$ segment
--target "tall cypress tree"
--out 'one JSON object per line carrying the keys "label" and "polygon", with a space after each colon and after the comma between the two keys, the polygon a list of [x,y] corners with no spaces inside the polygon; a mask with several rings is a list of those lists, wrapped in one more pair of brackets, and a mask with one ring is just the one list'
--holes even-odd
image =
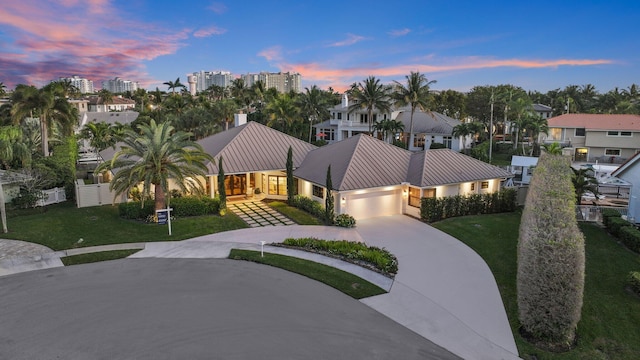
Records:
{"label": "tall cypress tree", "polygon": [[218,172],[218,191],[220,202],[220,214],[223,215],[226,213],[226,193],[224,181],[223,159],[220,155],[218,166],[219,167]]}
{"label": "tall cypress tree", "polygon": [[575,330],[580,319],[583,301],[585,258],[584,238],[577,225],[575,210],[576,199],[572,182],[572,173],[569,157],[545,153],[540,157],[531,181],[521,221],[518,246],[517,294],[519,317],[523,330],[534,338],[555,345],[571,344],[575,338]]}
{"label": "tall cypress tree", "polygon": [[335,217],[334,206],[334,200],[332,192],[331,164],[329,165],[327,170],[326,183],[326,187],[325,210],[325,222],[329,225],[333,225]]}
{"label": "tall cypress tree", "polygon": [[287,187],[287,199],[290,206],[293,202],[293,200],[295,193],[294,185],[293,168],[293,158],[292,147],[290,146],[288,150],[286,165]]}

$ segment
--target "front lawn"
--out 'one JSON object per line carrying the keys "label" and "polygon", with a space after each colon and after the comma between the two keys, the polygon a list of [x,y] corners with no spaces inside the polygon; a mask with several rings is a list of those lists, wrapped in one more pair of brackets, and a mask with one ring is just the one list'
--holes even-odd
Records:
{"label": "front lawn", "polygon": [[[56,250],[61,250],[70,248],[134,242],[166,241],[181,240],[214,233],[249,227],[246,223],[230,212],[224,217],[214,215],[193,217],[179,218],[172,220],[172,235],[168,236],[168,226],[121,219],[118,215],[117,206],[108,205],[96,207],[77,208],[71,201],[42,208],[22,211],[9,210],[8,227],[9,233],[0,235],[4,238],[28,241],[44,245]],[[79,238],[84,240],[78,244]]]}
{"label": "front lawn", "polygon": [[616,242],[605,230],[595,225],[585,223],[580,226],[586,238],[586,272],[584,302],[581,319],[577,330],[578,346],[569,352],[557,354],[546,352],[533,347],[520,336],[518,331],[516,282],[517,266],[517,247],[520,212],[512,213],[462,217],[449,219],[433,224],[433,226],[454,236],[475,250],[489,265],[497,281],[521,357],[527,359],[640,359],[640,298],[625,291],[624,287],[625,279],[629,271],[640,270],[640,256],[629,251]]}
{"label": "front lawn", "polygon": [[304,211],[289,205],[283,202],[277,201],[271,201],[267,203],[271,207],[289,218],[295,222],[300,225],[324,225],[324,223],[319,219],[308,213]]}
{"label": "front lawn", "polygon": [[63,257],[61,259],[62,263],[66,266],[82,264],[90,263],[113,260],[125,258],[141,250],[139,249],[135,249],[131,250],[121,250],[107,251],[75,255]]}

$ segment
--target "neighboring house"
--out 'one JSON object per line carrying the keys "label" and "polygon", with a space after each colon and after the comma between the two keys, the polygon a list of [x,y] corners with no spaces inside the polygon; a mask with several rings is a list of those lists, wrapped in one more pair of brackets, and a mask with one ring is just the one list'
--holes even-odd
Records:
{"label": "neighboring house", "polygon": [[18,173],[4,170],[0,170],[0,182],[2,186],[3,196],[5,203],[10,203],[14,197],[18,196],[20,189],[20,182],[24,180],[27,176],[23,174]]}
{"label": "neighboring house", "polygon": [[640,151],[640,115],[622,114],[565,114],[548,119],[549,134],[541,134],[540,139],[546,144],[557,142],[564,148],[569,148],[573,161],[584,162],[592,162],[621,163]]}
{"label": "neighboring house", "polygon": [[[243,123],[237,121],[236,126],[228,130],[197,141],[215,160],[208,164],[209,172],[206,181],[207,194],[213,197],[217,195],[218,159],[222,157],[225,176],[225,191],[228,196],[251,196],[259,188],[266,198],[287,199],[286,162],[289,146],[293,151],[294,178],[297,193],[307,196],[324,204],[327,195],[326,184],[327,167],[331,165],[333,189],[331,194],[335,201],[336,214],[347,213],[358,219],[395,214],[408,214],[419,217],[420,199],[424,197],[442,197],[462,194],[493,192],[499,190],[501,181],[514,176],[507,171],[448,149],[442,149],[411,152],[372,137],[361,134],[320,148],[255,122]],[[115,151],[109,148],[100,153],[105,160],[109,160]]]}
{"label": "neighboring house", "polygon": [[90,122],[97,123],[103,122],[112,125],[119,123],[125,125],[129,124],[137,119],[139,115],[139,113],[135,111],[127,111],[123,112],[87,112],[80,114],[79,129],[82,129],[86,124]]}
{"label": "neighboring house", "polygon": [[551,118],[553,110],[550,106],[545,105],[541,104],[533,104],[532,106],[535,113],[544,119],[548,119]]}
{"label": "neighboring house", "polygon": [[520,156],[512,155],[511,165],[512,173],[515,175],[512,182],[519,184],[529,184],[533,174],[533,170],[537,164],[538,160],[539,159],[536,157]]}
{"label": "neighboring house", "polygon": [[[413,136],[409,143],[409,150],[414,151],[429,149],[432,143],[439,143],[450,149],[458,151],[463,148],[462,139],[452,136],[453,129],[460,121],[436,112],[424,112],[416,109],[413,119]],[[369,122],[367,109],[358,109],[349,113],[349,100],[347,94],[343,94],[341,104],[329,109],[330,119],[314,126],[316,130],[316,138],[326,140],[329,144],[340,141],[362,133],[369,133]],[[409,135],[411,119],[411,107],[402,108],[395,108],[389,113],[381,113],[374,109],[372,115],[371,124],[386,120],[395,120],[401,122],[404,126],[404,133],[395,134],[401,139],[406,139]],[[395,139],[389,139],[390,143]]]}
{"label": "neighboring house", "polygon": [[637,153],[624,163],[617,169],[610,174],[631,184],[631,187],[629,191],[629,198],[627,218],[630,222],[637,224],[640,223],[640,153]]}
{"label": "neighboring house", "polygon": [[104,103],[100,97],[96,96],[92,96],[88,98],[88,112],[110,112],[121,111],[134,110],[136,104],[134,100],[124,98],[121,96],[117,96],[113,97],[109,103]]}

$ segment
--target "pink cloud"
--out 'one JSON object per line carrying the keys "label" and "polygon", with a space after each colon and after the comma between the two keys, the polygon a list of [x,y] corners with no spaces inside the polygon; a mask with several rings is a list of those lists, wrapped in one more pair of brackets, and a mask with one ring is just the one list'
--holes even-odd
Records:
{"label": "pink cloud", "polygon": [[365,37],[357,35],[351,34],[347,34],[347,38],[344,40],[333,43],[328,46],[333,47],[340,47],[352,45],[357,43],[365,39]]}
{"label": "pink cloud", "polygon": [[212,35],[220,35],[226,33],[226,29],[219,28],[215,26],[210,27],[198,30],[194,32],[193,36],[199,38],[208,37]]}
{"label": "pink cloud", "polygon": [[406,28],[402,29],[396,30],[391,30],[388,34],[393,37],[397,37],[404,36],[410,33],[411,31],[410,29]]}
{"label": "pink cloud", "polygon": [[226,12],[227,8],[223,3],[215,2],[206,8],[216,13],[217,14],[221,14],[225,12]]}
{"label": "pink cloud", "polygon": [[282,59],[282,50],[280,46],[273,46],[273,47],[263,50],[262,51],[258,53],[258,55],[263,57],[268,61],[270,62],[275,61],[281,61]]}

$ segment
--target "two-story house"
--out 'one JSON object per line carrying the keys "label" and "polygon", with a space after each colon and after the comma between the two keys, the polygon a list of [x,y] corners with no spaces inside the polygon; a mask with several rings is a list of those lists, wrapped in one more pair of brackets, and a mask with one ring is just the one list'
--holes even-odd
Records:
{"label": "two-story house", "polygon": [[343,140],[362,133],[368,133],[376,123],[386,120],[394,120],[402,124],[404,130],[389,134],[373,133],[380,138],[392,143],[394,139],[409,141],[409,150],[418,151],[429,149],[432,143],[439,143],[452,150],[459,151],[463,148],[463,140],[452,135],[454,127],[462,122],[437,112],[424,112],[417,109],[413,116],[413,134],[409,140],[409,132],[411,125],[411,107],[394,108],[388,113],[374,109],[371,120],[368,116],[367,109],[358,109],[350,112],[348,94],[343,94],[341,103],[329,109],[330,119],[314,126],[317,139],[324,139],[330,144]]}
{"label": "two-story house", "polygon": [[640,150],[640,115],[624,114],[565,114],[548,119],[549,134],[541,134],[541,141],[546,144],[553,143],[558,143],[564,148],[566,153],[571,153],[573,161],[617,163],[621,163],[630,158]]}

